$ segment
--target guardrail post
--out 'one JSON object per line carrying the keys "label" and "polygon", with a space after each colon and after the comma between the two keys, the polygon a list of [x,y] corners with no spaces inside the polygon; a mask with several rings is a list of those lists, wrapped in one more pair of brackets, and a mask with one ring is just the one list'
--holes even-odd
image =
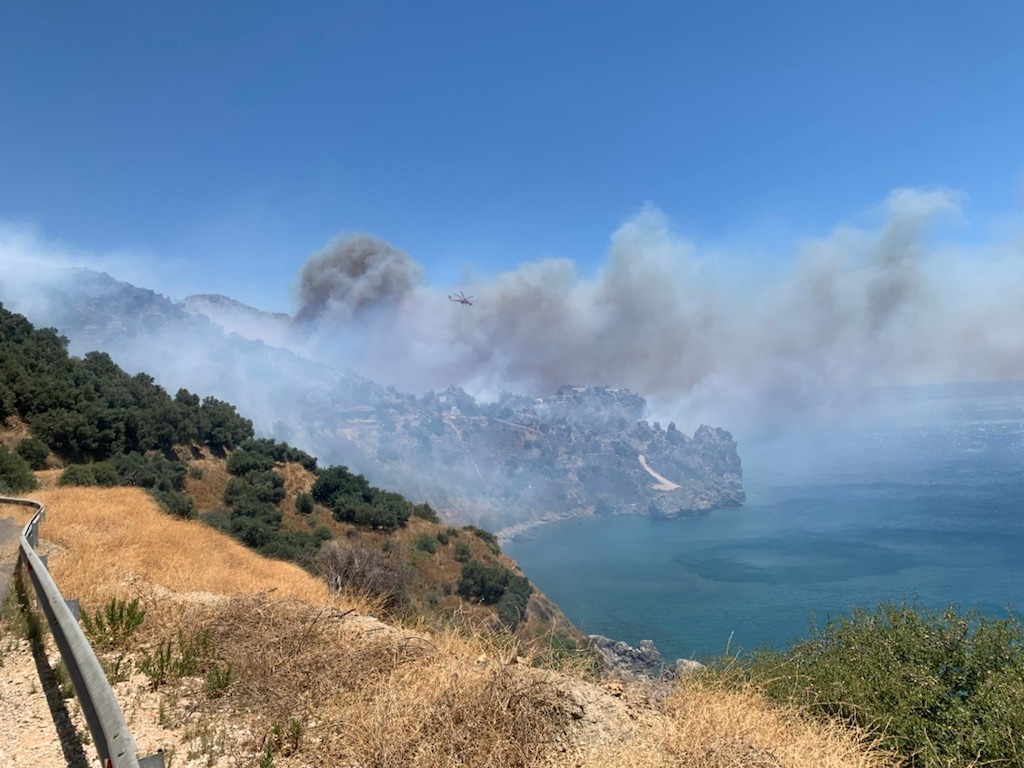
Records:
{"label": "guardrail post", "polygon": [[138,759],[139,768],[164,768],[164,754],[162,748],[154,754],[150,756]]}

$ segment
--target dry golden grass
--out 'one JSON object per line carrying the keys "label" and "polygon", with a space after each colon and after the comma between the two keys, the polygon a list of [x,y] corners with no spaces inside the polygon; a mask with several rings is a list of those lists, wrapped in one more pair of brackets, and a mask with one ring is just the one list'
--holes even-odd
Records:
{"label": "dry golden grass", "polygon": [[[190,459],[189,464],[190,473],[186,476],[186,490],[193,500],[198,511],[207,511],[224,507],[223,492],[231,476],[226,470],[226,460],[212,457]],[[201,477],[196,477],[191,473],[196,469]]]}
{"label": "dry golden grass", "polygon": [[68,596],[77,596],[87,603],[98,603],[112,596],[134,597],[141,585],[161,587],[171,593],[206,593],[226,596],[275,590],[277,595],[318,606],[331,602],[326,585],[297,566],[261,557],[235,541],[198,522],[175,518],[162,512],[150,496],[138,488],[59,488],[39,490],[32,495],[47,506],[48,514],[40,536],[67,551],[54,559],[52,570],[61,590]]}
{"label": "dry golden grass", "polygon": [[[451,766],[621,768],[695,767],[882,768],[886,756],[866,748],[859,734],[845,727],[824,725],[772,705],[752,690],[727,690],[695,677],[674,687],[633,685],[614,692],[571,675],[538,668],[487,634],[401,630],[360,615],[367,607],[350,599],[332,598],[323,584],[294,566],[264,559],[209,528],[166,516],[139,490],[70,488],[39,491],[36,495],[50,510],[41,537],[52,546],[51,566],[63,592],[96,606],[114,596],[129,598],[149,595],[144,646],[204,632],[210,649],[196,677],[160,688],[160,723],[168,730],[154,738],[179,745],[177,755],[203,753],[199,766],[255,765],[270,752],[275,766],[335,765],[380,768]],[[209,669],[231,669],[231,682],[221,691],[207,690],[203,677]],[[200,746],[192,734],[215,731],[226,745],[221,752]]]}

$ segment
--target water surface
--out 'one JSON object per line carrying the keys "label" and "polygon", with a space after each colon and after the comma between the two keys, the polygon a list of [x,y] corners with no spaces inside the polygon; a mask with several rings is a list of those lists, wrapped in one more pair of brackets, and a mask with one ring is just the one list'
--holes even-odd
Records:
{"label": "water surface", "polygon": [[942,607],[954,603],[1002,616],[1007,606],[1024,604],[1024,383],[1000,383],[905,389],[867,424],[826,427],[747,443],[739,436],[748,500],[744,507],[688,519],[664,520],[622,517],[562,522],[538,529],[531,538],[509,542],[503,547],[582,630],[636,643],[652,638],[666,659],[703,656],[766,645],[779,647],[807,632],[811,620],[821,623],[853,606],[910,597],[923,606]]}

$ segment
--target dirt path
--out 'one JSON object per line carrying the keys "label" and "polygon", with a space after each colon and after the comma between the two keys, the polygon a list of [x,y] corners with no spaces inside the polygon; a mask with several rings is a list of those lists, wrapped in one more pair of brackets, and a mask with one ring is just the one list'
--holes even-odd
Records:
{"label": "dirt path", "polygon": [[647,463],[644,455],[640,454],[638,457],[640,463],[644,470],[660,482],[652,486],[655,490],[670,491],[679,488],[681,486],[665,478],[653,470]]}
{"label": "dirt path", "polygon": [[0,517],[0,605],[2,605],[10,586],[11,576],[17,560],[18,540],[21,528],[14,520]]}

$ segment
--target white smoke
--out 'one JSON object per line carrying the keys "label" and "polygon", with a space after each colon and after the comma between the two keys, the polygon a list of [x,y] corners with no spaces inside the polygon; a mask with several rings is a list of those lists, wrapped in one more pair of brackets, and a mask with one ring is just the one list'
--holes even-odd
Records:
{"label": "white smoke", "polygon": [[[901,189],[888,195],[873,226],[839,226],[827,235],[794,244],[790,252],[773,254],[771,264],[745,262],[742,252],[722,262],[717,251],[682,238],[658,209],[648,205],[614,232],[601,269],[584,276],[571,261],[554,259],[526,262],[514,270],[459,286],[429,287],[422,282],[423,269],[401,250],[368,235],[335,241],[311,258],[301,272],[294,350],[415,393],[456,383],[488,399],[505,390],[543,396],[565,382],[628,387],[646,396],[660,419],[721,424],[772,422],[845,410],[866,388],[907,383],[1024,378],[1024,310],[1020,301],[1024,250],[1019,233],[969,248],[941,238],[946,222],[963,222],[962,198],[954,192]],[[0,300],[32,267],[64,253],[36,236],[0,231]],[[446,294],[457,287],[476,297],[472,306],[447,301]]]}

